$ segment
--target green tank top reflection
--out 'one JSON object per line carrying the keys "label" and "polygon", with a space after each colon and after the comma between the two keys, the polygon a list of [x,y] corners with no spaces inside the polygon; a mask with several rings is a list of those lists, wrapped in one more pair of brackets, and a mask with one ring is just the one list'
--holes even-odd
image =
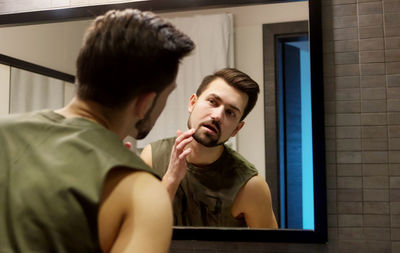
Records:
{"label": "green tank top reflection", "polygon": [[[186,175],[179,187],[173,202],[174,214],[174,225],[179,226],[205,226],[228,227],[247,227],[243,217],[234,218],[231,213],[232,205],[237,194],[247,181],[258,173],[254,166],[244,159],[241,155],[225,145],[224,151],[220,158],[212,164],[202,167],[198,167],[188,163]],[[152,153],[152,163],[154,171],[161,176],[164,175],[168,167],[170,154],[175,138],[169,138],[151,143]]]}
{"label": "green tank top reflection", "polygon": [[73,253],[82,252],[101,252],[99,242],[97,228],[97,217],[100,200],[101,190],[107,173],[113,168],[120,166],[137,170],[150,171],[142,160],[123,146],[120,138],[100,125],[85,119],[79,118],[66,119],[62,116],[51,111],[43,112],[15,115],[10,118],[0,120],[0,253],[22,252],[26,253],[41,252]]}

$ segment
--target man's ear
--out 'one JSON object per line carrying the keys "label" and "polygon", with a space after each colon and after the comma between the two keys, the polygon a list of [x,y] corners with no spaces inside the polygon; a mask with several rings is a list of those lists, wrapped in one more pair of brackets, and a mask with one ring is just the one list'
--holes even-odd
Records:
{"label": "man's ear", "polygon": [[244,125],[245,123],[246,122],[243,121],[239,122],[237,126],[233,132],[231,136],[232,137],[234,137]]}
{"label": "man's ear", "polygon": [[198,98],[196,94],[192,94],[189,100],[188,109],[189,113],[192,113],[194,106],[197,101]]}
{"label": "man's ear", "polygon": [[157,95],[157,93],[155,92],[147,92],[137,97],[136,100],[134,110],[135,116],[139,119],[143,119],[148,111],[152,106],[155,98]]}

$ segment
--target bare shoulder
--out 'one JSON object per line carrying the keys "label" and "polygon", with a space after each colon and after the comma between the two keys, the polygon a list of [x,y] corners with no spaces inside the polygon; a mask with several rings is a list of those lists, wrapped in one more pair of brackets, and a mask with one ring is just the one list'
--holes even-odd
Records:
{"label": "bare shoulder", "polygon": [[272,208],[271,193],[268,185],[266,181],[259,175],[253,177],[244,185],[235,198],[232,210],[232,215],[236,216],[243,215],[245,218],[246,222],[249,227],[260,228],[276,228],[277,226],[274,214]]}
{"label": "bare shoulder", "polygon": [[[124,252],[128,249],[134,252],[164,252],[168,248],[172,231],[172,211],[169,196],[159,180],[147,172],[135,171],[121,168],[112,170],[107,177],[103,187],[101,203],[98,217],[99,233],[99,237],[102,248],[104,252]],[[164,235],[156,238],[151,235],[158,231],[162,231]]]}
{"label": "bare shoulder", "polygon": [[261,197],[262,198],[267,198],[269,201],[271,197],[270,194],[270,190],[268,185],[266,181],[259,175],[257,175],[248,180],[248,181],[242,188],[239,192],[237,196],[237,200],[241,200],[244,202],[249,202],[256,199],[257,198]]}
{"label": "bare shoulder", "polygon": [[140,155],[141,158],[148,166],[152,167],[152,149],[150,144],[147,144],[143,149]]}

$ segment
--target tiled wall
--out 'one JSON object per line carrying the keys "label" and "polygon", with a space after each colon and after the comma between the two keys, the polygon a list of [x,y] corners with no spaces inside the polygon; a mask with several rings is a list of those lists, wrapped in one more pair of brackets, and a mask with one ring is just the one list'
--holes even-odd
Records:
{"label": "tiled wall", "polygon": [[[274,252],[278,253],[291,252],[308,252],[379,253],[400,252],[400,0],[321,0],[323,8],[324,71],[327,158],[329,243],[325,245],[307,244],[256,243],[228,242],[173,241],[171,252],[181,253],[200,252]],[[96,4],[103,1],[88,0],[84,1],[65,0],[32,1],[32,9],[55,8],[62,4],[72,6],[78,2],[85,4]],[[0,13],[21,11],[18,7],[21,0],[0,1]]]}
{"label": "tiled wall", "polygon": [[396,253],[400,251],[400,0],[321,0],[323,11],[323,28],[325,107],[328,207],[329,241],[327,245],[282,244],[268,243],[197,242],[173,242],[172,252],[302,252]]}

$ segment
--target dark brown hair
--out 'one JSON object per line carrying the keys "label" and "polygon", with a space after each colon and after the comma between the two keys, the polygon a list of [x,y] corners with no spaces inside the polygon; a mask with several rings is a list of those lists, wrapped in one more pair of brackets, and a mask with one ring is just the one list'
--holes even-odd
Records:
{"label": "dark brown hair", "polygon": [[218,71],[211,75],[206,76],[202,81],[196,92],[196,96],[200,96],[203,91],[207,89],[208,85],[217,78],[221,78],[231,86],[237,89],[242,92],[246,93],[248,97],[248,101],[242,116],[240,120],[242,121],[254,107],[256,103],[259,91],[259,87],[257,83],[246,74],[237,69],[233,68],[225,68]]}
{"label": "dark brown hair", "polygon": [[189,37],[176,29],[173,25],[150,12],[142,12],[135,9],[127,9],[122,11],[112,10],[97,18],[88,29],[85,35],[84,41],[77,60],[77,73],[78,87],[77,94],[79,98],[94,101],[111,108],[117,108],[123,106],[133,98],[145,92],[160,92],[173,82],[176,76],[180,60],[194,49],[194,43]]}

